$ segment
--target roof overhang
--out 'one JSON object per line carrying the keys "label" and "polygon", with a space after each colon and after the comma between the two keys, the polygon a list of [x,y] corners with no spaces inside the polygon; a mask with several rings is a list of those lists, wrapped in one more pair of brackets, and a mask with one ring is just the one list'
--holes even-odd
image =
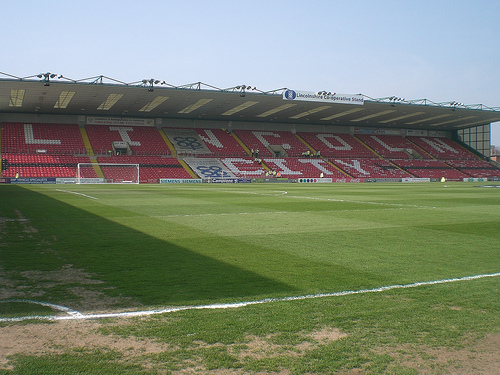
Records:
{"label": "roof overhang", "polygon": [[409,129],[428,129],[446,131],[463,129],[500,121],[500,110],[483,106],[468,106],[457,102],[437,103],[426,100],[407,101],[393,97],[375,99],[364,96],[364,103],[358,105],[317,101],[292,101],[284,99],[284,89],[263,92],[248,86],[238,86],[228,89],[220,89],[200,83],[176,87],[171,85],[164,86],[157,81],[145,80],[135,84],[63,81],[51,81],[49,76],[41,80],[9,79],[0,79],[0,113],[103,116],[108,117],[191,119],[321,125]]}

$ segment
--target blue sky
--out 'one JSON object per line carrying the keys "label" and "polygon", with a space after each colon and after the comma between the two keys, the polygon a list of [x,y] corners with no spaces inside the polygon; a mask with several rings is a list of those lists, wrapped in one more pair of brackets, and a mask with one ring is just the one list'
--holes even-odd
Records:
{"label": "blue sky", "polygon": [[[436,102],[458,101],[467,104],[483,104],[490,107],[500,107],[500,1],[496,0],[387,0],[302,1],[260,0],[249,1],[227,0],[195,1],[144,0],[98,1],[7,1],[2,8],[2,52],[0,71],[18,76],[28,76],[48,71],[75,79],[104,75],[126,82],[155,78],[177,85],[201,81],[222,89],[242,84],[255,86],[264,91],[286,87],[298,90],[312,91],[325,90],[348,94],[363,94],[375,98],[395,95],[409,100],[426,98]],[[492,143],[500,146],[500,122],[492,125]]]}

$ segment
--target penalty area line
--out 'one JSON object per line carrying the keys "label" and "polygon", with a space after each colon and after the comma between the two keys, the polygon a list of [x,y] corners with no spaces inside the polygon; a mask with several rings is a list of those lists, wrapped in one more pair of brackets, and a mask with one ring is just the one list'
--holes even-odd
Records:
{"label": "penalty area line", "polygon": [[74,311],[65,307],[40,302],[24,300],[23,302],[37,303],[42,305],[54,307],[69,314],[66,316],[27,316],[7,318],[0,318],[0,322],[16,322],[28,320],[48,320],[52,321],[73,320],[114,318],[141,317],[169,313],[187,310],[217,309],[236,308],[254,305],[276,302],[294,301],[330,297],[338,297],[359,294],[376,293],[399,289],[406,289],[432,285],[452,283],[453,282],[468,281],[491,277],[496,277],[500,276],[500,272],[497,273],[476,275],[472,276],[411,283],[409,284],[399,284],[368,289],[353,290],[337,292],[285,297],[279,298],[273,298],[251,301],[231,303],[186,306],[161,309],[123,312],[115,312],[95,314],[86,314]]}

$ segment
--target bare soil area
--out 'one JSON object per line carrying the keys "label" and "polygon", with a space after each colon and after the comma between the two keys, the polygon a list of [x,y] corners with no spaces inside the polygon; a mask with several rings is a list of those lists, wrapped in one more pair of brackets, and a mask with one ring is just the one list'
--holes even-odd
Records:
{"label": "bare soil area", "polygon": [[[130,360],[140,363],[146,368],[151,368],[151,362],[147,359],[147,355],[173,351],[179,349],[172,345],[148,339],[140,339],[132,337],[125,338],[114,335],[106,335],[99,333],[99,328],[108,324],[131,324],[127,319],[121,319],[114,323],[84,320],[60,321],[53,323],[36,323],[21,325],[12,325],[0,327],[0,369],[12,369],[11,357],[17,355],[31,355],[40,356],[52,354],[60,354],[84,349],[86,352],[96,350],[111,350],[123,354],[123,360]],[[487,336],[470,347],[458,350],[441,349],[420,347],[416,349],[401,347],[388,352],[399,365],[416,369],[419,374],[485,374],[500,374],[500,334]],[[347,335],[335,328],[324,327],[323,329],[304,335],[305,341],[291,348],[273,343],[272,336],[266,337],[248,336],[246,343],[237,343],[227,346],[229,353],[236,354],[241,358],[250,357],[258,359],[279,355],[300,356],[322,344],[341,339]],[[187,365],[184,373],[204,371],[200,364]],[[339,373],[349,375],[360,375],[365,374],[362,368]],[[237,370],[209,371],[214,374],[242,374]],[[223,344],[208,345],[202,342],[194,342],[195,346],[202,347],[218,346]],[[282,371],[277,374],[286,375],[288,371]]]}

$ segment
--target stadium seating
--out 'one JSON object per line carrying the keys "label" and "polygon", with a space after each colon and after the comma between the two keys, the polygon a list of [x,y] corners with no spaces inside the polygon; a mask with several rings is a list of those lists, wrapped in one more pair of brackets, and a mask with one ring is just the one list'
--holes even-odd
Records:
{"label": "stadium seating", "polygon": [[[140,174],[139,179],[141,183],[158,183],[159,179],[178,178],[186,179],[192,177],[180,163],[177,158],[169,157],[153,156],[117,155],[115,156],[106,156],[98,157],[97,161],[104,164],[108,163],[131,164],[139,164],[140,168]],[[106,178],[119,180],[123,178],[121,171],[115,168],[108,168],[102,167],[104,175],[105,173]]]}
{"label": "stadium seating", "polygon": [[405,160],[401,159],[399,160],[392,160],[392,162],[409,173],[416,177],[423,178],[430,178],[441,179],[443,176],[447,180],[461,180],[469,176],[465,174],[447,164],[438,160]]}
{"label": "stadium seating", "polygon": [[3,153],[47,153],[52,154],[56,153],[61,154],[85,154],[85,147],[78,125],[74,124],[29,123],[14,123],[9,122],[2,123],[1,132],[1,148]]}
{"label": "stadium seating", "polygon": [[257,162],[252,158],[221,158],[222,163],[237,177],[242,178],[255,178],[264,177],[266,170]]}
{"label": "stadium seating", "polygon": [[75,157],[71,155],[58,155],[36,154],[24,154],[2,153],[2,159],[8,164],[8,170],[3,170],[3,177],[15,177],[17,173],[21,177],[47,177],[74,178],[77,174],[77,163],[90,163],[90,158],[83,156]]}
{"label": "stadium seating", "polygon": [[[176,149],[175,157],[157,127],[87,125],[86,129],[98,163],[140,164],[140,183],[156,183],[163,178],[175,178],[188,179],[194,177],[190,169],[203,178],[218,171],[223,176],[246,178],[264,177],[268,168],[284,177],[293,179],[326,177],[335,179],[358,178],[378,179],[416,177],[453,180],[468,178],[500,177],[500,169],[475,155],[451,139],[439,137],[405,137],[397,135],[345,134],[301,132],[296,135],[290,131],[236,130],[232,133],[224,129],[184,129],[166,128],[162,130]],[[79,127],[75,124],[24,123],[8,122],[1,125],[1,148],[3,163],[3,177],[59,177],[76,178],[78,163],[91,163],[88,154]],[[114,180],[124,180],[129,171],[101,166],[105,176]],[[114,155],[112,151],[114,141],[128,142],[132,155]],[[181,148],[187,138],[193,137],[198,146]],[[304,156],[305,151],[320,152],[322,156],[312,157]],[[259,150],[259,157],[248,155],[250,149]],[[190,168],[184,167],[183,158]],[[93,178],[98,176],[90,169]]]}
{"label": "stadium seating", "polygon": [[432,156],[419,147],[402,136],[394,135],[375,135],[361,134],[355,136],[379,155],[387,159],[432,159]]}
{"label": "stadium seating", "polygon": [[94,153],[98,155],[104,155],[113,151],[113,142],[126,142],[130,147],[133,155],[169,155],[170,151],[164,140],[161,136],[157,128],[145,126],[114,126],[92,125],[86,125],[86,130],[93,149]]}
{"label": "stadium seating", "polygon": [[244,157],[248,155],[244,149],[228,131],[220,129],[195,129],[200,138],[204,141],[206,145],[212,153],[212,156],[227,157]]}
{"label": "stadium seating", "polygon": [[324,178],[344,178],[347,176],[326,161],[320,158],[264,158],[263,162],[273,171],[279,172],[282,177],[293,178],[318,178],[322,172]]}
{"label": "stadium seating", "polygon": [[500,170],[492,165],[486,161],[477,159],[479,160],[449,160],[445,161],[445,163],[467,175],[474,178],[496,177],[500,177]]}
{"label": "stadium seating", "polygon": [[434,137],[416,137],[412,136],[407,138],[412,142],[434,157],[439,160],[476,160],[478,157],[455,142],[448,138]]}
{"label": "stadium seating", "polygon": [[365,146],[357,139],[353,136],[348,134],[318,133],[300,132],[299,135],[310,145],[324,157],[333,158],[374,158],[378,156]]}
{"label": "stadium seating", "polygon": [[401,178],[412,177],[411,175],[386,160],[380,159],[363,159],[330,159],[331,162],[354,178]]}
{"label": "stadium seating", "polygon": [[281,153],[277,156],[284,157],[302,156],[306,151],[311,150],[291,132],[287,131],[262,131],[240,130],[234,130],[235,134],[241,139],[248,148],[248,149],[259,150],[259,157],[276,157],[277,153]]}

